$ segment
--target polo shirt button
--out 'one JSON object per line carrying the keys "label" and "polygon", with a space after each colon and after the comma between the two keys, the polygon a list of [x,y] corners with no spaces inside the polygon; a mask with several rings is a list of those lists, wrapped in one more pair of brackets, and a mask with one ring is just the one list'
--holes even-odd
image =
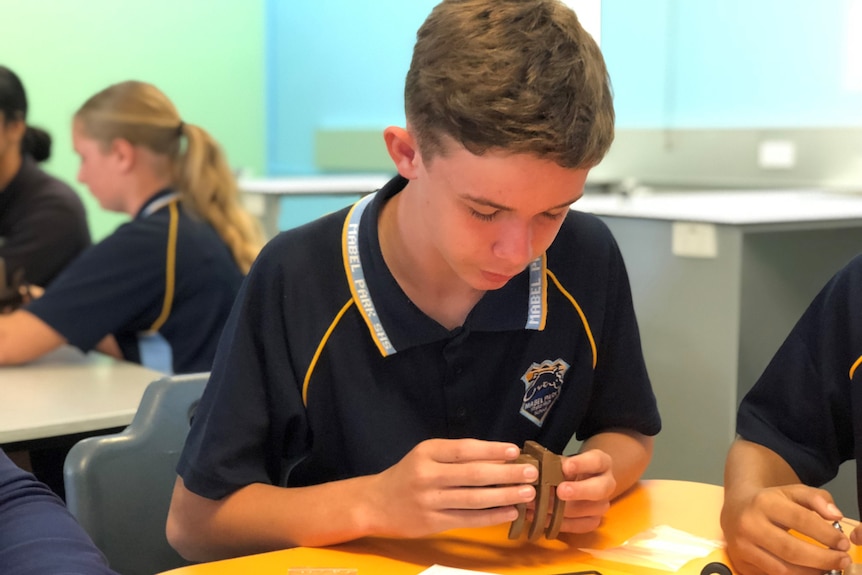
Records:
{"label": "polo shirt button", "polygon": [[467,409],[464,407],[460,407],[456,410],[455,414],[458,419],[465,419],[467,416]]}

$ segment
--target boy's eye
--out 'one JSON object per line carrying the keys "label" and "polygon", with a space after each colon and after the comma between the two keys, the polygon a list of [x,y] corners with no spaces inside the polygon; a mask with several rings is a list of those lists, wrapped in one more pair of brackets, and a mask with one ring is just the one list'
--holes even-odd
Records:
{"label": "boy's eye", "polygon": [[564,210],[557,212],[544,212],[542,215],[547,218],[554,221],[558,220],[564,217],[568,210]]}
{"label": "boy's eye", "polygon": [[496,211],[489,213],[483,213],[476,210],[470,207],[470,212],[472,216],[480,220],[485,221],[492,221],[499,212],[500,211]]}

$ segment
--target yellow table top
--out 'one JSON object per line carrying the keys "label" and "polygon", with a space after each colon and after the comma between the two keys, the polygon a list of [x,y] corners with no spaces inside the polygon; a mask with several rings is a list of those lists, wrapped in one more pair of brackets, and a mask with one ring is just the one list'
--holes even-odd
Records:
{"label": "yellow table top", "polygon": [[[297,548],[190,566],[166,572],[162,575],[286,575],[290,567],[355,568],[359,575],[416,575],[435,564],[502,575],[567,575],[571,572],[595,570],[602,575],[667,575],[668,571],[597,559],[579,549],[606,549],[620,545],[635,535],[662,524],[704,538],[723,541],[719,520],[724,488],[715,485],[673,480],[644,480],[629,492],[615,501],[598,530],[584,535],[561,534],[559,539],[530,543],[524,538],[512,541],[507,538],[508,525],[479,529],[460,529],[418,539],[365,538],[353,542],[325,548]],[[720,549],[703,558],[692,560],[675,573],[682,575],[698,575],[707,563],[719,561],[729,565],[725,551]],[[862,562],[862,549],[853,546],[851,553],[857,563]],[[861,565],[853,565],[844,575],[862,574]]]}
{"label": "yellow table top", "polygon": [[[593,569],[604,575],[659,575],[666,572],[593,558],[579,548],[603,549],[617,546],[637,534],[659,525],[666,525],[707,539],[722,540],[719,520],[723,491],[720,486],[672,480],[646,480],[614,502],[599,529],[593,533],[581,535],[562,534],[558,540],[544,540],[531,544],[524,538],[512,541],[507,538],[508,525],[479,529],[460,529],[418,539],[365,538],[353,542],[325,548],[297,548],[190,566],[165,572],[174,575],[234,575],[250,573],[257,575],[286,575],[289,567],[357,568],[359,575],[417,575],[433,564],[499,574],[546,575]],[[685,575],[697,575],[705,564],[712,561],[728,562],[724,550],[717,550],[707,557],[689,562],[678,573]]]}

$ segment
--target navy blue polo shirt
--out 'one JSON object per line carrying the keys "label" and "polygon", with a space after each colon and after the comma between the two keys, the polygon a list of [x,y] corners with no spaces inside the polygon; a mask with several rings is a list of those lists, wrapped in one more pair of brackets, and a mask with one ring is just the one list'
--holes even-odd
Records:
{"label": "navy blue polo shirt", "polygon": [[447,330],[409,302],[384,263],[376,231],[382,204],[407,183],[399,177],[354,206],[277,236],[264,250],[243,286],[225,330],[211,378],[197,411],[178,469],[189,490],[215,500],[253,482],[299,486],[376,473],[396,463],[419,442],[431,438],[475,438],[523,443],[532,439],[560,453],[574,434],[582,440],[609,428],[629,428],[651,436],[660,430],[660,421],[644,362],[624,263],[609,230],[594,216],[571,211],[549,251],[501,289],[485,293],[459,329]]}
{"label": "navy blue polo shirt", "polygon": [[[115,336],[127,360],[140,362],[139,338],[144,337],[159,317],[164,305],[167,279],[168,244],[172,193],[166,189],[150,199],[133,220],[120,226],[114,233],[86,251],[60,275],[42,297],[29,304],[26,309],[41,319],[81,350],[89,351],[110,333]],[[173,201],[179,208],[176,246],[175,283],[170,313],[157,333],[170,345],[175,373],[209,371],[221,332],[243,277],[227,246],[209,224],[184,210],[181,202]]]}
{"label": "navy blue polo shirt", "polygon": [[740,403],[737,419],[737,433],[745,439],[769,447],[789,463],[804,484],[820,486],[835,477],[842,462],[855,458],[857,462],[857,493],[862,482],[859,463],[862,459],[862,330],[862,298],[859,291],[862,286],[862,256],[857,256],[831,279],[811,303],[781,346],[755,385]]}
{"label": "navy blue polo shirt", "polygon": [[71,574],[80,575],[117,575],[108,566],[105,558],[67,509],[61,500],[45,485],[37,481],[33,475],[19,468],[0,449],[0,567],[4,574],[31,575]]}

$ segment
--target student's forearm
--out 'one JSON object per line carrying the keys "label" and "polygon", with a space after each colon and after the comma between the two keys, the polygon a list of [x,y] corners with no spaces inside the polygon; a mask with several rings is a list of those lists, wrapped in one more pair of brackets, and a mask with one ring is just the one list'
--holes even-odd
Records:
{"label": "student's forearm", "polygon": [[18,310],[10,314],[0,316],[0,365],[11,365],[24,363],[35,359],[67,342],[60,334],[39,318],[25,310]]}
{"label": "student's forearm", "polygon": [[782,485],[796,484],[800,483],[800,479],[787,462],[773,451],[761,445],[738,438],[731,446],[726,461],[724,478],[725,498],[730,499],[744,498],[764,488]]}
{"label": "student's forearm", "polygon": [[243,488],[220,501],[207,500],[189,492],[179,482],[175,490],[168,522],[168,537],[174,547],[188,560],[207,561],[298,546],[320,546],[344,542],[374,533],[374,509],[369,506],[366,488],[372,477],[361,477],[347,480],[299,488],[284,488],[261,484],[253,484]]}
{"label": "student's forearm", "polygon": [[616,481],[616,487],[611,497],[612,499],[623,493],[639,480],[651,460],[653,449],[653,438],[630,430],[614,430],[600,433],[586,440],[579,451],[583,452],[592,449],[598,449],[610,455],[612,460],[612,472]]}
{"label": "student's forearm", "polygon": [[95,349],[100,352],[118,359],[123,359],[124,357],[121,349],[116,339],[113,335],[107,335],[98,343]]}

